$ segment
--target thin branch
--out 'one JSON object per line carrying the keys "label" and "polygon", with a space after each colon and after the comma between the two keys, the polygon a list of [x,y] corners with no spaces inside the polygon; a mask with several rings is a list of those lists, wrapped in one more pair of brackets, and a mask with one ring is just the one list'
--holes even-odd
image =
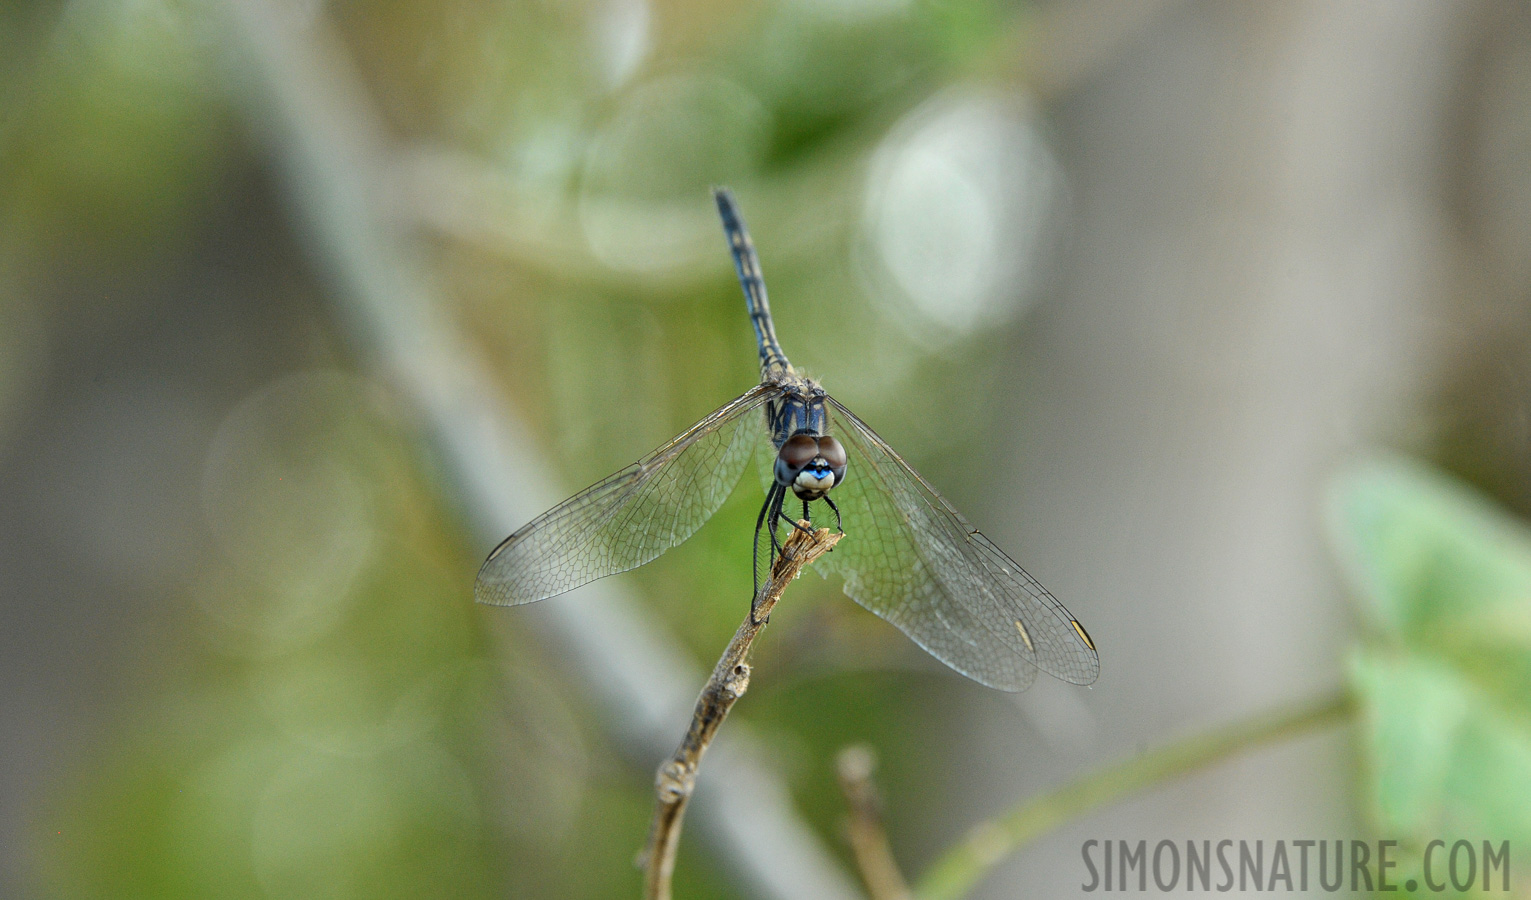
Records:
{"label": "thin branch", "polygon": [[1027,843],[1088,812],[1143,789],[1153,787],[1252,750],[1348,720],[1355,710],[1350,694],[1343,692],[1288,709],[1265,713],[1186,738],[1083,777],[1061,788],[1024,802],[1007,814],[974,827],[964,841],[937,860],[919,882],[916,894],[922,900],[952,900],[965,896],[997,863]]}
{"label": "thin branch", "polygon": [[839,782],[849,810],[847,831],[853,854],[871,900],[910,900],[912,894],[892,852],[884,826],[880,798],[872,779],[876,764],[875,756],[869,748],[859,745],[843,749],[836,760]]}
{"label": "thin branch", "polygon": [[793,529],[759,597],[724,651],[697,700],[691,724],[675,754],[659,768],[656,778],[657,803],[648,843],[641,860],[645,868],[645,897],[649,900],[670,900],[673,869],[685,810],[693,791],[701,760],[734,703],[747,691],[750,669],[746,659],[756,637],[763,630],[771,612],[785,590],[805,566],[830,549],[844,536],[824,528],[811,532]]}

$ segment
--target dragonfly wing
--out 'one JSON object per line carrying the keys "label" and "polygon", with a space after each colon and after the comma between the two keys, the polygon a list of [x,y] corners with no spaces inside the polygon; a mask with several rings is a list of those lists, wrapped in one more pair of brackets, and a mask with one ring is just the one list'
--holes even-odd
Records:
{"label": "dragonfly wing", "polygon": [[945,664],[984,685],[1017,692],[1030,685],[1038,669],[1077,685],[1095,682],[1099,668],[1097,652],[1083,628],[1058,600],[960,515],[863,422],[833,398],[828,398],[830,430],[849,449],[850,463],[846,480],[830,495],[842,509],[847,537],[818,565],[843,575],[846,593],[858,603],[888,621]]}
{"label": "dragonfly wing", "polygon": [[712,413],[684,433],[642,459],[577,494],[517,530],[489,555],[476,580],[475,599],[494,605],[518,605],[552,597],[606,576],[639,567],[687,539],[716,512],[737,484],[748,461],[765,438],[766,425],[761,406],[781,394],[780,386],[761,384]]}

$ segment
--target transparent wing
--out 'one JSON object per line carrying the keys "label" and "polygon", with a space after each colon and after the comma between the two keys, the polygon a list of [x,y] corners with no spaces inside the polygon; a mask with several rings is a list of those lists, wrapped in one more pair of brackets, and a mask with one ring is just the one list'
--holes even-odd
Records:
{"label": "transparent wing", "polygon": [[476,578],[475,599],[495,605],[518,605],[552,597],[605,576],[634,569],[686,540],[717,511],[739,480],[757,445],[767,440],[762,405],[781,394],[779,386],[762,384],[727,404],[646,457],[573,496],[515,532],[490,554]]}
{"label": "transparent wing", "polygon": [[1014,692],[1028,687],[1039,669],[1076,685],[1095,682],[1099,667],[1097,652],[1083,628],[1058,600],[960,515],[861,420],[836,401],[828,397],[829,431],[849,449],[850,461],[846,481],[830,494],[841,509],[847,537],[817,565],[843,575],[846,593],[859,604],[895,625],[924,649],[954,669],[986,685]]}

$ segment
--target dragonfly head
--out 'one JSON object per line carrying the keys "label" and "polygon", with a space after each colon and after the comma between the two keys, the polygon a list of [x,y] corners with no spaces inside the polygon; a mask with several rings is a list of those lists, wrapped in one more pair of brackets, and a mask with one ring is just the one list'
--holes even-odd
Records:
{"label": "dragonfly head", "polygon": [[795,495],[806,501],[821,499],[835,486],[844,481],[847,469],[847,456],[843,446],[834,437],[814,435],[804,432],[793,436],[781,445],[775,465],[775,478],[778,484],[791,487]]}

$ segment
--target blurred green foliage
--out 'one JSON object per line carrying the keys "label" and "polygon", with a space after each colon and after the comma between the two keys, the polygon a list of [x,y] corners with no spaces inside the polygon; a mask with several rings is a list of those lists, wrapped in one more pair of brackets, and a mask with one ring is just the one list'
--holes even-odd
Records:
{"label": "blurred green foliage", "polygon": [[[1419,896],[1429,895],[1421,876],[1421,856],[1429,840],[1508,843],[1512,849],[1531,845],[1531,530],[1448,477],[1413,463],[1387,462],[1356,469],[1338,482],[1333,499],[1337,539],[1364,597],[1373,638],[1353,655],[1352,681],[1361,699],[1365,794],[1373,826],[1382,838],[1403,840],[1403,857],[1394,882],[1418,879]],[[1434,870],[1435,882],[1445,880],[1438,852]]]}
{"label": "blurred green foliage", "polygon": [[[557,665],[515,635],[490,648],[480,610],[461,600],[476,562],[418,472],[418,462],[379,392],[350,376],[317,372],[289,375],[237,407],[213,442],[206,487],[218,550],[196,574],[180,603],[184,642],[135,688],[142,698],[127,718],[102,736],[40,825],[38,893],[64,897],[368,897],[493,896],[612,896],[637,889],[631,854],[648,816],[650,793],[599,741],[546,672]],[[706,858],[688,861],[688,885],[700,896],[718,895]]]}
{"label": "blurred green foliage", "polygon": [[187,217],[196,214],[192,204],[205,198],[222,165],[230,119],[221,97],[212,48],[195,4],[174,2],[126,3],[111,0],[60,4],[56,21],[36,23],[46,38],[26,41],[27,30],[19,28],[13,51],[31,64],[9,71],[0,148],[0,220],[12,239],[35,239],[43,250],[68,250],[96,261],[120,264],[140,254],[156,258],[155,249],[186,235]]}
{"label": "blurred green foliage", "polygon": [[[43,893],[56,896],[387,897],[485,893],[503,878],[495,844],[499,801],[491,774],[497,681],[473,609],[439,600],[454,594],[465,560],[434,503],[409,470],[410,457],[365,393],[338,376],[298,376],[248,401],[217,441],[228,467],[212,466],[210,492],[223,506],[211,518],[222,549],[192,575],[184,646],[143,687],[146,702],[97,746],[44,833]],[[292,501],[298,496],[323,499],[320,515]]]}

